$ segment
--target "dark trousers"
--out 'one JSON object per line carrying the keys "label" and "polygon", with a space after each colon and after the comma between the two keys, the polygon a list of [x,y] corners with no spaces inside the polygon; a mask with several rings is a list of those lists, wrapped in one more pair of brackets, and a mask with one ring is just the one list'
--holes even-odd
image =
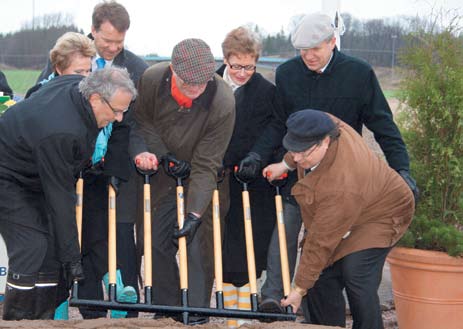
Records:
{"label": "dark trousers", "polygon": [[36,229],[8,222],[0,222],[0,232],[5,242],[9,259],[9,272],[18,274],[37,275],[38,272],[60,272],[61,266],[56,257],[55,252],[55,243],[53,235]]}
{"label": "dark trousers", "polygon": [[3,307],[3,320],[39,319],[52,319],[55,307],[62,301],[57,296],[58,284],[61,264],[57,261],[55,253],[55,240],[53,235],[33,228],[8,222],[0,221],[0,232],[6,244],[9,261],[7,284],[5,288],[5,299]]}
{"label": "dark trousers", "polygon": [[[153,265],[152,269],[153,277],[153,303],[160,305],[180,305],[180,294],[179,271],[176,258],[177,248],[173,241],[173,236],[174,227],[177,222],[177,210],[175,194],[173,193],[153,209],[152,216],[152,247]],[[205,214],[202,218],[202,223],[197,232],[192,242],[188,244],[187,248],[188,266],[188,285],[189,305],[199,307],[209,307],[213,281],[213,252],[212,221],[209,214]]]}
{"label": "dark trousers", "polygon": [[[79,283],[79,298],[103,300],[104,296],[102,284],[102,278],[108,271],[108,193],[106,178],[102,175],[95,176],[89,175],[84,180],[84,188],[82,246],[83,265],[85,280]],[[120,210],[117,205],[120,205],[119,196],[116,203],[117,219],[116,227],[117,255],[117,268],[120,269],[124,285],[134,287],[138,295],[138,289],[136,255],[136,250],[134,236],[134,224],[131,222],[120,222],[119,217]],[[91,310],[83,307],[80,310],[83,317],[87,319],[107,316],[105,311]],[[137,312],[129,312],[127,317],[137,316]]]}
{"label": "dark trousers", "polygon": [[345,327],[345,301],[342,293],[345,288],[353,320],[353,329],[382,329],[383,327],[378,290],[381,280],[384,263],[390,248],[372,248],[350,254],[339,260],[322,272],[314,287],[309,290],[307,296],[302,304],[303,309],[307,322],[315,324]]}

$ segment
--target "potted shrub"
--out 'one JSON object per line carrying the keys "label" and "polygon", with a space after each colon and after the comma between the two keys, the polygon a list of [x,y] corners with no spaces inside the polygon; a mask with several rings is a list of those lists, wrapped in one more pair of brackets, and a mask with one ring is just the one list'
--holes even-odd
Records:
{"label": "potted shrub", "polygon": [[400,246],[393,249],[388,257],[391,270],[394,297],[399,327],[403,329],[414,328],[461,328],[463,321],[463,220],[463,38],[458,35],[457,21],[453,20],[448,27],[437,31],[424,29],[410,37],[409,44],[401,54],[401,61],[405,69],[405,77],[402,82],[402,107],[399,122],[410,154],[412,171],[421,190],[421,196],[414,219],[409,229],[400,242]]}

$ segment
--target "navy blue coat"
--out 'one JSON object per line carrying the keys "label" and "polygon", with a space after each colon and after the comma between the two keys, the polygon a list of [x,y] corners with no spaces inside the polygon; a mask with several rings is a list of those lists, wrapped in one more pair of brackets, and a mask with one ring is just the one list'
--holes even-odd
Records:
{"label": "navy blue coat", "polygon": [[[225,282],[240,286],[248,282],[248,277],[242,199],[242,186],[234,177],[232,167],[238,164],[248,153],[272,119],[275,105],[275,86],[256,72],[247,83],[235,91],[236,113],[234,130],[228,147],[223,160],[225,168],[229,168],[229,185],[228,194],[230,205],[228,210],[225,214],[225,221],[223,245],[223,277]],[[276,220],[276,214],[274,200],[275,193],[273,188],[263,177],[259,177],[248,185],[250,199],[253,233],[253,237],[257,277],[266,267],[266,263],[268,247]],[[217,73],[222,76],[225,65],[222,66]]]}
{"label": "navy blue coat", "polygon": [[[270,157],[274,148],[281,145],[282,139],[286,132],[285,123],[290,114],[303,109],[313,109],[325,111],[334,115],[348,124],[361,134],[363,125],[373,132],[375,138],[385,155],[390,167],[398,171],[402,169],[409,170],[409,159],[407,151],[398,128],[394,122],[390,108],[381,89],[376,76],[371,66],[362,60],[343,54],[335,48],[330,63],[322,74],[312,71],[307,67],[300,56],[296,56],[279,66],[276,71],[277,100],[278,105],[275,112],[275,118],[253,148],[253,151],[259,154],[265,159]],[[293,174],[293,183],[297,178]],[[287,184],[288,188],[293,184]],[[283,192],[289,192],[285,188]]]}

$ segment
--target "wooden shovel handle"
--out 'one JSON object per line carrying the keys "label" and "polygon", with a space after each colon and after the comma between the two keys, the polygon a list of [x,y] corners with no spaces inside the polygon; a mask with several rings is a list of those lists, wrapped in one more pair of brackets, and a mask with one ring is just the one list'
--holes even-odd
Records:
{"label": "wooden shovel handle", "polygon": [[287,296],[289,295],[291,289],[290,286],[290,274],[288,260],[287,245],[285,227],[283,213],[282,199],[281,195],[276,195],[275,198],[276,209],[277,221],[277,225],[279,240],[280,256],[282,276],[284,295]]}
{"label": "wooden shovel handle", "polygon": [[[188,275],[187,254],[186,241],[186,237],[183,236],[178,239],[179,253],[179,261],[180,283],[180,289],[188,289]],[[183,186],[179,185],[176,189],[177,197],[177,216],[179,229],[183,228],[185,214],[184,213],[184,193]]]}
{"label": "wooden shovel handle", "polygon": [[144,266],[145,286],[152,286],[152,246],[151,223],[151,211],[150,184],[144,184]]}
{"label": "wooden shovel handle", "polygon": [[219,190],[214,190],[213,195],[212,211],[213,215],[213,228],[214,250],[214,257],[215,273],[216,287],[216,291],[223,291],[222,253],[221,226],[220,219]]}
{"label": "wooden shovel handle", "polygon": [[257,294],[257,281],[256,277],[255,256],[254,250],[253,239],[252,225],[250,204],[249,195],[249,191],[242,191],[243,206],[244,220],[245,229],[246,251],[248,267],[248,272],[250,287],[250,294]]}
{"label": "wooden shovel handle", "polygon": [[82,240],[81,242],[82,236],[82,222],[83,200],[83,178],[80,177],[77,181],[76,186],[76,198],[77,196],[76,205],[76,222],[78,234],[78,240],[80,248],[81,250]]}
{"label": "wooden shovel handle", "polygon": [[108,187],[108,264],[109,280],[109,284],[116,284],[116,272],[117,268],[116,251],[116,194],[111,184],[109,184]]}

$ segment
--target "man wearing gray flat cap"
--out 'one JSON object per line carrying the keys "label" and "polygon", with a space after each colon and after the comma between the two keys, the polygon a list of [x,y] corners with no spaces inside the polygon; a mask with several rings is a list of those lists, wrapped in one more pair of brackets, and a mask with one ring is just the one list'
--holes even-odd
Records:
{"label": "man wearing gray flat cap", "polygon": [[[275,119],[269,126],[251,151],[265,164],[276,147],[281,147],[281,142],[286,130],[285,123],[290,114],[307,108],[311,108],[333,114],[352,127],[357,133],[361,134],[363,125],[373,132],[374,136],[384,153],[389,166],[398,172],[407,183],[417,200],[418,192],[415,182],[409,173],[409,157],[400,133],[393,119],[392,113],[372,68],[369,64],[361,60],[344,54],[336,48],[335,28],[330,17],[323,14],[316,13],[304,16],[292,34],[293,47],[300,50],[300,54],[279,66],[276,71],[277,102],[279,106],[275,113]],[[283,295],[278,242],[278,234],[275,229],[272,237],[267,258],[267,278],[262,288],[262,301],[260,307],[262,311],[282,311],[278,304]],[[290,268],[293,272],[296,261],[297,251],[297,238],[301,226],[300,211],[289,190],[297,179],[294,173],[289,175],[289,183],[282,189]],[[330,306],[333,314],[344,313],[344,304]],[[342,325],[342,322],[326,323],[332,325]],[[308,319],[308,309],[314,309],[309,305],[305,310]],[[312,321],[317,322],[317,315],[312,315]],[[316,299],[314,292],[311,296]]]}
{"label": "man wearing gray flat cap", "polygon": [[[311,301],[313,320],[317,324],[345,326],[345,304],[342,292],[345,288],[353,320],[353,329],[382,329],[383,325],[378,294],[378,290],[386,257],[391,248],[403,235],[411,222],[414,211],[414,195],[400,175],[369,149],[366,143],[354,129],[337,118],[324,112],[309,109],[298,111],[290,115],[287,121],[287,132],[283,139],[283,145],[288,150],[282,162],[267,166],[263,171],[264,176],[271,180],[287,172],[290,168],[297,169],[298,179],[291,192],[299,204],[304,225],[311,230],[304,240],[300,262],[297,269],[293,288],[287,297],[281,300],[281,306],[292,305],[295,312],[299,308],[304,295]],[[344,306],[341,313],[333,313],[332,304]]]}
{"label": "man wearing gray flat cap", "polygon": [[[174,243],[180,236],[185,236],[188,244],[188,281],[190,306],[201,307],[209,307],[213,280],[213,271],[212,220],[207,209],[212,199],[212,193],[216,186],[217,174],[232,134],[235,120],[235,100],[232,90],[220,76],[215,74],[216,66],[214,58],[208,45],[202,39],[185,39],[175,46],[172,53],[171,63],[158,63],[146,70],[139,83],[139,98],[135,105],[135,116],[141,134],[145,139],[148,149],[159,157],[164,168],[151,178],[153,189],[151,194],[153,275],[153,303],[159,305],[180,305],[180,292],[179,276],[176,257],[177,249]],[[177,221],[176,180],[169,176],[182,177],[185,188],[185,219],[182,229],[175,228]],[[208,321],[206,317],[190,317],[189,324],[199,324]]]}

